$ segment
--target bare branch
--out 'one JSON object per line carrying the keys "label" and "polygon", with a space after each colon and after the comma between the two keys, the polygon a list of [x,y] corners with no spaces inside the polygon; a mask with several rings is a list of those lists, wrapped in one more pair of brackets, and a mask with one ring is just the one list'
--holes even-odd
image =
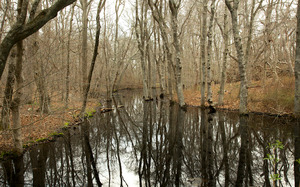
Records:
{"label": "bare branch", "polygon": [[[57,12],[76,1],[77,0],[59,0],[50,7],[42,11],[33,19],[24,25],[20,22],[21,20],[26,18],[26,17],[19,20],[14,24],[7,34],[3,40],[0,45],[0,76],[1,78],[5,67],[8,56],[11,49],[17,42],[22,40],[26,38],[37,31],[42,27],[49,21],[55,17],[57,16]],[[23,8],[23,16],[25,11]],[[23,4],[24,8],[26,4]],[[27,12],[27,8],[26,6],[26,10]]]}

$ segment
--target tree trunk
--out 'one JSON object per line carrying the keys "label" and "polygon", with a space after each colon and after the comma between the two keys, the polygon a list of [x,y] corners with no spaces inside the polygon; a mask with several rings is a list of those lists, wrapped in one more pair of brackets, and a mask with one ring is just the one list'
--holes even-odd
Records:
{"label": "tree trunk", "polygon": [[[175,51],[175,60],[176,64],[174,66],[173,61],[173,56],[171,52],[171,46],[172,46],[169,42],[166,28],[168,28],[166,23],[160,10],[158,10],[158,7],[154,5],[152,0],[149,0],[148,3],[151,9],[153,17],[158,24],[160,29],[162,38],[163,40],[165,51],[167,58],[169,67],[169,71],[173,70],[174,75],[175,73],[175,77],[177,96],[179,101],[179,105],[183,107],[185,106],[183,92],[183,87],[181,77],[182,66],[181,65],[181,51],[179,42],[178,29],[178,19],[177,21],[178,12],[181,2],[175,3],[174,0],[169,0],[169,4],[171,12],[171,23],[173,39],[173,44]],[[169,81],[169,89],[170,89],[171,84]],[[171,73],[169,75],[169,79],[170,81],[171,75],[170,77]]]}
{"label": "tree trunk", "polygon": [[264,75],[263,82],[265,87],[265,82],[268,77],[267,73],[268,74],[267,68],[269,65],[272,70],[273,68],[273,72],[275,76],[275,80],[278,81],[278,76],[276,70],[276,65],[272,63],[276,63],[274,62],[272,62],[271,54],[271,44],[273,43],[271,25],[272,25],[271,21],[272,17],[271,19],[274,4],[274,0],[268,0],[267,8],[266,11],[265,15],[264,32],[264,41],[265,45],[264,58]]}
{"label": "tree trunk", "polygon": [[240,99],[239,110],[240,114],[244,114],[248,113],[247,108],[248,91],[247,82],[246,68],[244,59],[244,55],[243,48],[240,35],[239,32],[240,32],[238,26],[238,16],[237,12],[239,3],[239,0],[234,0],[233,2],[233,6],[229,0],[225,0],[227,8],[228,8],[231,14],[232,26],[234,41],[237,53],[237,59],[239,68],[240,78]]}
{"label": "tree trunk", "polygon": [[149,94],[148,85],[147,75],[146,66],[146,39],[147,41],[146,34],[147,24],[146,20],[147,12],[145,9],[147,9],[145,4],[143,2],[140,7],[141,10],[139,15],[139,0],[136,0],[136,16],[135,31],[137,39],[139,51],[140,53],[140,57],[142,72],[143,91],[143,95],[144,99],[148,100],[150,96]]}
{"label": "tree trunk", "polygon": [[21,154],[23,151],[22,133],[20,115],[20,106],[22,94],[23,82],[22,71],[23,59],[22,61],[23,55],[23,42],[21,41],[17,43],[17,52],[16,67],[15,71],[16,83],[16,92],[13,100],[11,105],[12,115],[12,119],[13,123],[12,128],[14,140],[14,147],[17,152],[17,153]]}
{"label": "tree trunk", "polygon": [[71,11],[71,15],[69,25],[69,29],[67,45],[67,61],[66,78],[66,89],[65,104],[65,108],[68,108],[69,96],[70,87],[69,83],[70,81],[70,48],[71,36],[73,28],[72,25],[73,27],[73,21],[74,11],[76,3],[74,3],[74,5],[72,7]]}
{"label": "tree trunk", "polygon": [[3,103],[2,109],[1,116],[0,130],[5,130],[9,129],[10,125],[10,108],[12,100],[14,84],[15,84],[15,61],[16,51],[14,50],[12,50],[9,61],[8,72],[4,94]]}
{"label": "tree trunk", "polygon": [[82,99],[84,99],[84,94],[86,93],[87,85],[87,49],[88,51],[87,44],[87,36],[88,18],[88,4],[87,0],[80,0],[81,4],[82,12],[82,40],[81,59],[81,67],[82,85]]}
{"label": "tree trunk", "polygon": [[212,83],[211,74],[211,67],[212,45],[213,25],[214,21],[215,7],[215,0],[212,0],[211,9],[211,13],[209,25],[208,34],[208,38],[207,55],[207,97],[208,103],[212,103],[212,91],[211,87]]}
{"label": "tree trunk", "polygon": [[5,68],[6,62],[11,49],[17,42],[22,40],[26,38],[37,31],[42,27],[50,20],[57,16],[57,12],[76,1],[77,0],[59,0],[50,7],[40,12],[37,16],[27,23],[22,25],[22,21],[17,21],[11,28],[3,39],[0,45],[0,79],[2,76],[3,72]]}
{"label": "tree trunk", "polygon": [[175,0],[169,0],[169,4],[171,11],[171,24],[173,35],[173,45],[175,49],[175,59],[176,63],[175,67],[175,79],[176,83],[177,95],[180,107],[184,107],[185,105],[183,91],[182,77],[181,76],[182,72],[181,57],[181,51],[179,42],[178,29],[178,21],[177,16],[178,18],[178,13],[180,5],[181,0],[180,2],[176,4],[174,1]]}
{"label": "tree trunk", "polygon": [[0,42],[2,40],[2,36],[4,28],[4,25],[6,21],[8,12],[11,5],[10,6],[10,1],[6,1],[6,7],[2,16],[2,20],[0,26]]}
{"label": "tree trunk", "polygon": [[205,95],[206,77],[206,47],[207,29],[207,6],[208,0],[204,0],[203,3],[202,21],[202,27],[201,44],[201,63],[202,75],[201,82],[202,80],[201,87],[201,106],[204,106],[205,104]]}
{"label": "tree trunk", "polygon": [[32,63],[36,64],[34,66],[34,73],[35,81],[39,95],[39,111],[43,114],[49,114],[50,112],[50,98],[48,94],[47,84],[46,81],[46,77],[44,68],[44,64],[40,62],[39,61],[36,57],[35,60],[34,58],[35,62]]}
{"label": "tree trunk", "polygon": [[295,92],[294,109],[294,113],[297,118],[300,118],[300,0],[298,0],[297,17],[297,24],[296,41],[296,51],[295,68],[294,70],[295,74]]}
{"label": "tree trunk", "polygon": [[228,22],[228,16],[226,7],[223,8],[225,8],[224,13],[224,38],[223,36],[224,42],[223,60],[222,68],[221,79],[219,95],[218,105],[223,105],[224,103],[224,94],[225,90],[226,76],[228,53],[229,39]]}
{"label": "tree trunk", "polygon": [[30,37],[29,44],[29,53],[31,57],[33,66],[34,74],[34,78],[38,93],[39,93],[39,112],[41,112],[41,114],[49,114],[50,112],[50,98],[48,94],[48,91],[46,78],[44,64],[40,61],[41,59],[37,56],[39,48],[39,42],[38,44],[39,37],[39,33],[37,32]]}
{"label": "tree trunk", "polygon": [[[152,94],[152,70],[153,66],[152,68],[151,52],[150,47],[151,49],[151,41],[149,39],[150,37],[148,33],[148,30],[145,24],[146,44],[146,52],[148,67],[148,76],[147,80],[148,90],[148,95],[150,100],[153,99]],[[148,8],[147,6],[146,11],[147,13]],[[146,21],[145,23],[147,23]]]}
{"label": "tree trunk", "polygon": [[[263,0],[260,0],[258,7],[255,10],[255,4],[256,0],[252,0],[251,11],[250,16],[250,20],[248,24],[249,25],[247,39],[245,55],[245,61],[246,67],[250,68],[249,67],[249,61],[250,53],[252,38],[254,20],[257,13],[260,8],[261,8]],[[251,74],[250,72],[249,79],[251,82]]]}
{"label": "tree trunk", "polygon": [[154,43],[155,41],[154,47],[155,55],[156,57],[158,52],[158,58],[155,58],[157,71],[160,88],[160,96],[162,96],[162,98],[165,94],[165,72],[164,64],[162,56],[161,44],[159,34],[159,27],[158,29],[154,20]]}
{"label": "tree trunk", "polygon": [[173,72],[174,74],[173,69],[173,64],[170,63],[168,59],[166,61],[167,70],[168,78],[167,83],[168,81],[168,94],[170,99],[172,100],[174,99],[173,96],[174,96],[173,91]]}
{"label": "tree trunk", "polygon": [[[12,115],[12,129],[14,141],[14,148],[18,154],[22,154],[23,150],[22,134],[20,114],[20,107],[22,94],[23,84],[24,81],[22,76],[23,62],[23,41],[21,40],[17,42],[16,49],[16,62],[15,69],[16,87],[16,91],[10,107],[11,107]],[[18,1],[18,11],[17,22],[24,26],[25,23],[28,6],[28,1]]]}
{"label": "tree trunk", "polygon": [[93,73],[96,60],[98,54],[98,50],[100,34],[100,28],[101,30],[100,21],[100,13],[105,4],[106,0],[100,0],[98,5],[96,18],[97,26],[96,34],[95,39],[94,50],[91,64],[90,68],[86,87],[84,95],[82,108],[81,111],[81,116],[84,112],[86,107],[87,99],[90,88],[91,81]]}

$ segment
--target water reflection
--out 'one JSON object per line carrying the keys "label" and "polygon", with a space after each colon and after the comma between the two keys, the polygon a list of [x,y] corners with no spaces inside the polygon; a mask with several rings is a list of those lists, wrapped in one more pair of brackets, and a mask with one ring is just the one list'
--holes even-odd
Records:
{"label": "water reflection", "polygon": [[[31,149],[22,157],[1,163],[0,178],[0,186],[118,186],[144,186],[148,187],[157,186],[299,186],[300,175],[299,162],[294,161],[300,159],[300,127],[298,122],[292,122],[287,119],[262,116],[240,116],[232,112],[223,112],[213,113],[195,108],[188,108],[187,112],[182,110],[176,105],[164,100],[156,100],[149,102],[144,102],[138,92],[132,92],[115,97],[113,101],[107,103],[107,108],[115,108],[112,112],[96,114],[94,118],[88,120],[82,125],[64,132],[64,137],[55,142],[39,145]],[[270,145],[279,140],[284,145],[283,149],[276,149]],[[275,181],[274,176],[279,176]]]}

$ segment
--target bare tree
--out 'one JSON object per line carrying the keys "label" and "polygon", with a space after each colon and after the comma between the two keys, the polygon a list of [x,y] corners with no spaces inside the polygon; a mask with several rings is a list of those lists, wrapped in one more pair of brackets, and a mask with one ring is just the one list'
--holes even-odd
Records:
{"label": "bare tree", "polygon": [[87,79],[87,62],[88,58],[87,54],[88,50],[88,18],[89,8],[92,0],[88,1],[89,0],[80,0],[81,7],[82,11],[82,41],[81,60],[81,68],[82,86],[82,94],[83,92],[82,98],[84,98],[84,94],[85,94],[88,82]]}
{"label": "bare tree", "polygon": [[85,110],[87,101],[88,94],[90,89],[91,81],[95,65],[96,59],[98,54],[98,50],[100,34],[101,25],[100,24],[100,13],[103,8],[105,4],[106,0],[100,0],[98,5],[96,17],[96,24],[97,24],[95,40],[94,49],[92,60],[88,76],[88,83],[84,94],[83,103],[81,111],[81,114],[83,114]]}
{"label": "bare tree", "polygon": [[[40,48],[39,39],[39,31],[37,31],[30,37],[29,38],[29,54],[31,57],[32,64],[34,73],[34,79],[37,89],[39,96],[39,110],[42,114],[46,114],[50,113],[50,98],[48,92],[47,78],[45,70],[45,65],[39,57],[38,54]],[[37,0],[33,6],[36,10],[32,11],[29,19],[33,19],[35,12],[41,9],[42,5],[40,4],[40,0]],[[45,33],[49,31],[49,27],[42,27],[45,29],[44,32]]]}
{"label": "bare tree", "polygon": [[[272,36],[272,30],[271,26],[272,24],[271,19],[272,13],[274,6],[275,3],[274,0],[268,0],[267,6],[265,14],[265,19],[264,28],[265,26],[264,33],[265,36],[264,41],[265,45],[264,56],[264,77],[263,82],[264,80],[264,83],[267,78],[267,67],[269,66],[272,70],[275,76],[276,81],[278,81],[278,76],[276,70],[276,66],[272,61],[271,55],[272,53],[271,49],[273,41]],[[265,83],[264,84],[265,86]]]}
{"label": "bare tree", "polygon": [[157,26],[155,20],[154,22],[154,43],[154,53],[155,57],[154,57],[156,62],[156,66],[158,77],[160,88],[160,97],[164,97],[164,95],[166,94],[166,90],[165,73],[165,64],[163,60],[163,54],[161,44],[161,38],[159,35],[159,29]]}
{"label": "bare tree", "polygon": [[181,74],[182,69],[181,60],[181,52],[178,33],[178,17],[179,9],[181,4],[181,0],[180,0],[176,2],[173,0],[169,0],[169,6],[171,13],[171,24],[173,40],[173,44],[175,52],[175,65],[173,62],[173,56],[171,52],[171,46],[172,46],[169,42],[167,31],[167,25],[166,20],[164,20],[162,13],[159,9],[158,5],[158,1],[154,4],[152,0],[148,0],[148,3],[151,9],[153,17],[158,24],[161,32],[161,34],[163,41],[169,66],[172,67],[173,73],[175,74],[176,88],[178,98],[180,107],[184,107],[185,105],[183,91],[182,79]]}
{"label": "bare tree", "polygon": [[211,12],[209,25],[208,32],[208,38],[207,55],[207,97],[208,103],[211,103],[212,101],[212,90],[211,86],[212,82],[211,73],[211,69],[212,53],[212,49],[213,31],[214,18],[215,12],[215,0],[212,0],[211,5]]}
{"label": "bare tree", "polygon": [[1,116],[0,129],[3,130],[9,129],[10,125],[10,108],[12,100],[13,92],[15,81],[15,61],[16,51],[14,48],[11,52],[9,60],[8,71],[8,72],[5,89],[4,92],[4,96],[2,106]]}
{"label": "bare tree", "polygon": [[[149,100],[150,99],[149,92],[149,86],[148,88],[149,83],[147,79],[146,64],[146,42],[147,38],[146,34],[147,26],[147,10],[148,4],[143,1],[142,2],[142,3],[139,7],[139,0],[136,0],[136,14],[135,31],[138,44],[138,48],[140,52],[140,59],[141,63],[142,73],[143,79],[142,77],[143,87],[143,98],[144,96],[145,100]],[[139,10],[140,8],[140,12]]]}
{"label": "bare tree", "polygon": [[35,83],[39,94],[39,110],[42,114],[46,114],[50,113],[50,98],[48,93],[47,78],[45,70],[45,64],[37,57],[37,53],[39,49],[39,45],[38,40],[39,36],[37,31],[32,37],[30,43],[30,48],[32,55],[33,66]]}
{"label": "bare tree", "polygon": [[74,3],[71,9],[71,13],[70,17],[69,28],[68,38],[67,45],[67,61],[66,78],[66,90],[65,103],[65,107],[68,108],[69,97],[70,87],[70,48],[71,36],[73,29],[73,23],[74,11],[76,3]]}
{"label": "bare tree", "polygon": [[0,76],[1,78],[6,64],[6,63],[9,53],[12,48],[17,42],[22,40],[26,38],[37,31],[42,27],[49,21],[55,17],[56,17],[57,13],[57,12],[76,1],[77,0],[58,0],[50,7],[43,10],[36,16],[30,21],[24,24],[22,24],[19,19],[16,22],[11,28],[3,39],[0,45]]}
{"label": "bare tree", "polygon": [[297,27],[296,49],[295,70],[294,68],[295,74],[295,98],[294,103],[295,107],[294,112],[295,115],[298,119],[300,116],[300,0],[298,0],[297,15]]}
{"label": "bare tree", "polygon": [[179,41],[178,26],[179,25],[178,20],[178,16],[181,3],[181,0],[178,0],[177,2],[174,0],[169,0],[169,5],[171,12],[171,24],[173,35],[173,45],[175,49],[175,59],[176,63],[175,68],[175,78],[176,82],[177,96],[179,101],[179,105],[182,107],[185,105],[183,92],[182,77],[182,73],[181,54],[181,49]]}
{"label": "bare tree", "polygon": [[204,106],[205,104],[205,95],[206,77],[206,52],[207,26],[207,8],[208,0],[204,0],[203,2],[202,19],[202,25],[201,42],[201,67],[202,71],[201,86],[201,106]]}
{"label": "bare tree", "polygon": [[6,7],[4,11],[0,26],[0,42],[2,39],[2,35],[4,30],[4,26],[7,18],[10,5],[11,4],[10,1],[6,1]]}
{"label": "bare tree", "polygon": [[228,15],[227,11],[226,6],[224,6],[225,10],[224,11],[224,21],[223,34],[224,46],[223,57],[223,61],[221,73],[221,78],[219,94],[218,103],[219,105],[223,105],[224,101],[224,94],[225,90],[226,76],[227,64],[228,54],[229,38],[228,21]]}
{"label": "bare tree", "polygon": [[245,54],[245,61],[246,65],[248,64],[250,53],[250,49],[253,36],[254,24],[255,17],[260,9],[262,8],[262,4],[263,0],[260,0],[258,5],[255,9],[256,0],[252,0],[251,7],[250,15],[250,19],[248,25],[249,25],[248,28],[247,40]]}
{"label": "bare tree", "polygon": [[228,0],[225,0],[226,5],[231,14],[232,28],[234,40],[235,45],[237,53],[237,59],[239,68],[240,78],[240,98],[239,111],[241,114],[245,114],[249,111],[247,111],[248,89],[247,82],[246,68],[245,64],[243,48],[241,38],[239,33],[238,18],[238,13],[237,15],[238,10],[239,0],[233,0],[232,2]]}
{"label": "bare tree", "polygon": [[[12,119],[13,123],[12,128],[14,140],[14,146],[15,150],[19,153],[22,153],[23,151],[22,132],[21,128],[20,111],[20,106],[22,93],[23,83],[24,82],[22,74],[23,64],[23,42],[22,40],[17,42],[16,53],[16,60],[15,71],[14,71],[16,79],[16,93],[13,99],[10,107],[12,112]],[[18,3],[18,15],[17,19],[20,24],[24,24],[26,19],[28,5],[29,1],[25,1],[19,0]]]}

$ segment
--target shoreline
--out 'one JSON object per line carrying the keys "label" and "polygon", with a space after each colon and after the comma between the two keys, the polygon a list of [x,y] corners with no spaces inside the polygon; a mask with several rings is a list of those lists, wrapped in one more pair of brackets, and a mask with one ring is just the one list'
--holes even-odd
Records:
{"label": "shoreline", "polygon": [[[82,120],[76,117],[81,105],[80,101],[70,103],[71,108],[65,109],[60,106],[59,101],[51,103],[58,108],[57,111],[44,116],[35,111],[37,109],[32,105],[26,105],[22,106],[21,119],[22,117],[22,128],[29,128],[29,130],[25,130],[22,132],[23,138],[24,151],[35,145],[46,142],[51,141],[65,128],[73,127],[82,123]],[[297,120],[291,112],[283,110],[277,113],[267,111],[270,111],[267,105],[263,105],[252,98],[250,94],[254,94],[250,92],[248,106],[248,114],[255,115],[275,117],[285,117],[293,120]],[[227,84],[227,91],[224,96],[224,105],[220,106],[214,105],[217,111],[227,111],[238,112],[239,100],[236,93],[238,93],[238,87],[234,84]],[[13,146],[12,141],[12,137],[8,138],[4,138],[9,134],[11,130],[4,131],[0,131],[0,161],[5,157],[6,153],[12,153]],[[201,95],[199,91],[191,89],[184,90],[185,100],[187,107],[197,107],[201,108],[200,103]],[[87,106],[87,110],[94,111],[98,110],[103,113],[99,107],[103,98],[101,97],[95,99],[90,98]],[[218,87],[213,85],[213,100],[216,101],[218,97],[217,92]],[[258,108],[257,103],[265,107]],[[208,108],[207,103],[204,108]]]}

